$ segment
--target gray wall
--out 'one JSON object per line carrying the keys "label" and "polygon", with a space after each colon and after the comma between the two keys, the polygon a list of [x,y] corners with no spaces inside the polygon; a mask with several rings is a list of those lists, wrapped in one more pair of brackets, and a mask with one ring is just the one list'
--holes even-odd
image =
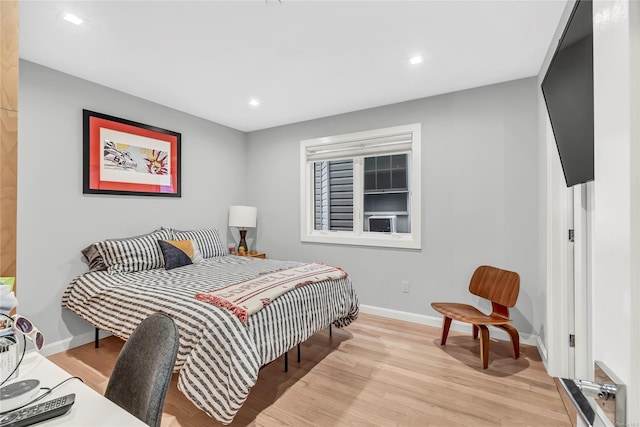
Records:
{"label": "gray wall", "polygon": [[[531,78],[255,132],[247,134],[31,63],[21,60],[18,185],[18,265],[20,312],[31,317],[45,333],[48,343],[59,343],[48,354],[91,340],[92,329],[77,316],[60,308],[60,298],[67,283],[86,270],[78,251],[95,240],[143,233],[163,225],[181,228],[218,227],[225,238],[228,205],[249,204],[258,207],[258,227],[249,233],[249,244],[273,258],[324,262],[341,266],[350,272],[363,305],[418,315],[435,316],[429,305],[432,300],[479,302],[467,293],[468,279],[477,264],[492,264],[520,272],[522,279],[520,298],[512,315],[524,338],[538,335],[543,321],[544,289],[540,272],[537,195],[539,190],[536,79]],[[422,211],[423,249],[417,251],[301,243],[299,233],[299,140],[412,123],[422,122]],[[168,129],[182,133],[182,198],[82,195],[82,112],[84,108]],[[401,293],[403,279],[411,282],[409,294]]]}
{"label": "gray wall", "polygon": [[[350,273],[362,304],[421,315],[436,316],[429,304],[433,301],[479,302],[468,294],[468,280],[477,265],[490,264],[519,272],[521,276],[521,293],[516,307],[512,313],[516,326],[524,337],[538,335],[543,323],[545,296],[543,278],[540,274],[540,226],[538,161],[539,157],[537,83],[535,77],[500,84],[249,133],[247,141],[248,203],[258,207],[259,224],[256,240],[258,250],[265,251],[270,258],[318,261],[341,266]],[[413,123],[422,122],[422,250],[401,250],[348,246],[333,246],[300,242],[300,181],[299,148],[300,140]],[[402,280],[410,281],[410,293],[402,293]]]}
{"label": "gray wall", "polygon": [[[245,134],[241,132],[31,63],[20,60],[18,170],[18,230],[17,266],[19,311],[31,318],[44,333],[48,342],[52,343],[91,332],[91,328],[74,314],[60,308],[61,295],[67,283],[86,270],[79,251],[92,242],[106,238],[130,236],[144,233],[161,226],[183,228],[217,227],[225,239],[228,205],[245,203],[246,180],[244,174],[238,174],[238,166],[246,154]],[[182,133],[182,198],[86,195],[82,194],[82,112],[83,108],[175,131]]]}

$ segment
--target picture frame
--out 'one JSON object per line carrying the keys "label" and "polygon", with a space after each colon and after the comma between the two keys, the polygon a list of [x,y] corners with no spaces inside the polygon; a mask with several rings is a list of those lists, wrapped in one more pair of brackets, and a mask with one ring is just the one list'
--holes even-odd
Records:
{"label": "picture frame", "polygon": [[83,109],[83,194],[101,194],[168,197],[181,197],[181,134],[176,132],[88,110]]}

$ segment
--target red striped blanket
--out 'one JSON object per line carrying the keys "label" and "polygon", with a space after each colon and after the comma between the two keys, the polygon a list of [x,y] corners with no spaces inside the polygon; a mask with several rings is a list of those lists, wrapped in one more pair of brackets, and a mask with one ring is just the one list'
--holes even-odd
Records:
{"label": "red striped blanket", "polygon": [[228,309],[242,321],[246,323],[250,315],[257,312],[276,298],[295,288],[320,281],[338,279],[346,277],[347,273],[340,268],[317,263],[311,263],[292,268],[264,274],[248,280],[223,287],[210,292],[195,294],[196,299],[212,303]]}

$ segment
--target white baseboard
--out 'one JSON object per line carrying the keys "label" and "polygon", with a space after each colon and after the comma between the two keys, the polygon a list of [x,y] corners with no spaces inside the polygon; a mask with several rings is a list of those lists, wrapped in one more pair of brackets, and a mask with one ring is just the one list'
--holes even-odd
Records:
{"label": "white baseboard", "polygon": [[[92,331],[69,338],[57,341],[44,346],[40,353],[47,357],[57,353],[89,343],[94,341],[95,337],[95,332]],[[100,339],[110,335],[111,333],[104,331],[100,331]]]}
{"label": "white baseboard", "polygon": [[548,356],[546,347],[544,343],[540,337],[538,335],[537,340],[537,344],[538,350],[544,363],[546,368]]}
{"label": "white baseboard", "polygon": [[[425,315],[389,309],[361,304],[359,309],[363,313],[370,314],[388,318],[436,327],[442,327],[442,317],[429,316]],[[520,343],[538,347],[539,352],[540,350],[539,344],[542,343],[537,335],[532,335],[520,334]],[[471,334],[472,332],[472,326],[469,324],[453,321],[449,330]],[[491,337],[501,340],[510,341],[509,335],[502,330],[491,327]]]}

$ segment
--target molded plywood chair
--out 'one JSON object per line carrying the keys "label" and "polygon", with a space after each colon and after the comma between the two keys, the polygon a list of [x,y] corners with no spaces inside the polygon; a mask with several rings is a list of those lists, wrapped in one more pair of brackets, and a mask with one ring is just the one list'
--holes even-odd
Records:
{"label": "molded plywood chair", "polygon": [[179,336],[177,328],[173,320],[165,314],[155,313],[143,320],[125,343],[117,359],[105,392],[106,397],[150,426],[159,427],[166,394],[170,383],[179,345]]}
{"label": "molded plywood chair", "polygon": [[492,302],[492,314],[486,315],[471,305],[455,303],[435,302],[431,304],[434,309],[444,315],[442,331],[441,345],[445,345],[452,320],[473,324],[473,338],[477,339],[480,330],[482,364],[484,369],[488,368],[489,334],[487,325],[491,325],[504,330],[509,334],[513,347],[514,360],[519,357],[519,332],[510,324],[509,309],[515,306],[519,292],[520,277],[517,273],[489,266],[480,266],[475,271],[470,282],[469,291],[473,294],[488,300]]}

